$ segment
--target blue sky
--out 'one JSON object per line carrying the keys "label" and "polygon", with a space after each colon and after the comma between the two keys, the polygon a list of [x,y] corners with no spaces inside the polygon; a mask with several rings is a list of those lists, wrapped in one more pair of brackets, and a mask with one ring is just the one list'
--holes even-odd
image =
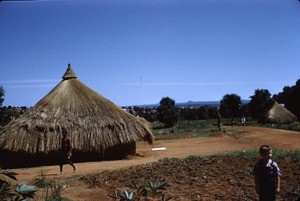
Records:
{"label": "blue sky", "polygon": [[57,85],[70,63],[79,80],[98,93],[120,106],[158,103],[164,97],[171,97],[175,102],[198,101],[219,101],[225,94],[235,93],[243,99],[249,99],[256,89],[268,89],[272,95],[281,92],[284,86],[292,86],[300,77],[300,3],[296,0],[188,0],[181,1],[173,0],[104,0],[75,0],[71,1],[55,0],[42,0],[27,2],[10,2],[4,1],[0,3],[0,84],[5,90],[4,106],[33,106]]}

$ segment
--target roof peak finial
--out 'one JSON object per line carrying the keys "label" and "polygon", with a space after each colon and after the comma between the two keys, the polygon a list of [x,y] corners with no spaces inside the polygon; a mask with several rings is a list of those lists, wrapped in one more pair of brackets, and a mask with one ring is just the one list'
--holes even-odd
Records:
{"label": "roof peak finial", "polygon": [[73,70],[72,71],[71,65],[72,64],[68,63],[68,67],[65,73],[62,78],[63,80],[72,79],[77,79],[77,77]]}

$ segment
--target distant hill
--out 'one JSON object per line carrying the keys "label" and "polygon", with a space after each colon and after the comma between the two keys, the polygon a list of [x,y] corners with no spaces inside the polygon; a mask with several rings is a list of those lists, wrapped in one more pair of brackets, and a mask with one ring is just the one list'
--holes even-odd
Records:
{"label": "distant hill", "polygon": [[207,106],[205,105],[210,106],[214,106],[218,107],[220,103],[220,101],[187,101],[189,102],[181,103],[176,103],[174,104],[178,107],[194,107]]}
{"label": "distant hill", "polygon": [[[220,101],[187,101],[189,102],[177,103],[175,101],[175,106],[180,107],[196,107],[207,106],[205,105],[209,106],[212,106],[219,107],[220,103]],[[159,105],[159,103],[157,103],[155,104],[138,105],[134,105],[137,107],[158,107]],[[242,104],[247,104],[251,101],[249,100],[242,100]],[[133,106],[132,106],[130,107],[135,107]],[[128,105],[127,107],[129,107]]]}
{"label": "distant hill", "polygon": [[[220,101],[195,101],[197,102],[193,101],[187,101],[189,102],[181,103],[176,103],[174,104],[178,107],[191,107],[195,106],[193,107],[208,106],[214,106],[219,107],[220,103]],[[242,104],[247,104],[251,101],[249,100],[242,100]]]}

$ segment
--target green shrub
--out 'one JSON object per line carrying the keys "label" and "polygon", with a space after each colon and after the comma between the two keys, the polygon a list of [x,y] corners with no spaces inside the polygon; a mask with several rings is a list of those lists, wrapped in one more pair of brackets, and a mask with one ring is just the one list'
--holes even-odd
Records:
{"label": "green shrub", "polygon": [[71,201],[67,198],[62,196],[61,193],[64,188],[68,186],[64,184],[58,184],[55,179],[53,180],[49,180],[47,179],[45,174],[43,170],[42,172],[41,170],[40,175],[38,178],[35,178],[35,187],[36,185],[39,189],[40,188],[44,189],[45,193],[45,194],[43,197],[43,201]]}
{"label": "green shrub", "polygon": [[285,124],[279,125],[276,127],[280,129],[291,130],[296,131],[300,131],[300,122],[296,121],[298,122],[293,122],[289,124]]}
{"label": "green shrub", "polygon": [[46,193],[43,200],[46,201],[71,201],[67,198],[62,196],[61,194],[62,190],[67,186],[63,184],[57,184],[56,181],[51,181],[49,186],[47,186],[44,188],[46,192]]}
{"label": "green shrub", "polygon": [[12,186],[12,185],[8,179],[12,180],[17,181],[16,177],[17,173],[14,172],[9,170],[4,170],[0,169],[0,195],[1,201],[12,201],[10,200],[19,201],[23,200],[21,201],[27,200],[27,198],[32,198],[35,196],[35,192],[38,190],[36,186],[31,186],[24,183],[20,183],[16,186]]}
{"label": "green shrub", "polygon": [[36,178],[35,179],[35,183],[33,184],[39,188],[44,188],[51,187],[52,183],[52,182],[46,179],[46,176],[43,170],[40,172],[40,177]]}

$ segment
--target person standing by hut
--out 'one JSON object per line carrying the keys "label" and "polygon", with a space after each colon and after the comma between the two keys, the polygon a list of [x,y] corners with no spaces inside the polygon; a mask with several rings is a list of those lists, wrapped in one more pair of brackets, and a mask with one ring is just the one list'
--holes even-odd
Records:
{"label": "person standing by hut", "polygon": [[63,130],[62,133],[61,145],[60,156],[59,162],[60,168],[60,174],[64,173],[63,172],[63,167],[64,163],[68,163],[69,164],[73,167],[73,171],[75,172],[76,168],[72,161],[70,159],[72,155],[72,144],[71,139],[68,134],[66,130]]}

